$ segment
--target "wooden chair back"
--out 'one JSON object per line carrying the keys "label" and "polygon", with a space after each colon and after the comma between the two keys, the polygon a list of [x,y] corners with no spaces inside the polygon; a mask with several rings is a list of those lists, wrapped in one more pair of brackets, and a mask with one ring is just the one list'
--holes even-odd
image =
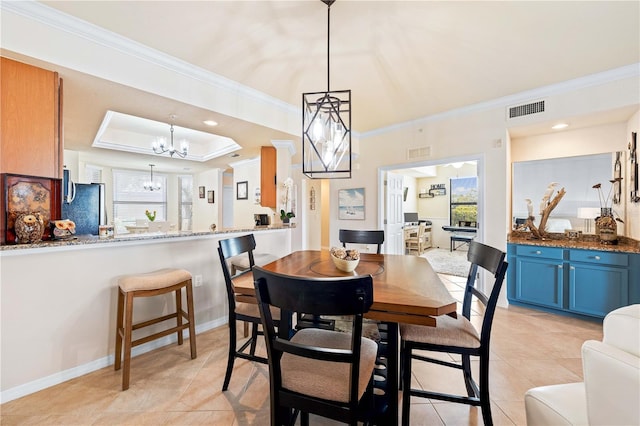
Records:
{"label": "wooden chair back", "polygon": [[[299,410],[307,414],[312,413],[355,425],[359,402],[358,398],[359,370],[363,316],[370,308],[373,302],[373,284],[371,275],[337,278],[321,278],[317,279],[284,275],[268,271],[260,267],[254,267],[253,272],[266,343],[269,364],[272,425],[288,424],[291,420],[290,410]],[[282,386],[282,372],[280,359],[286,352],[297,356],[332,362],[350,364],[350,375],[344,379],[349,381],[349,400],[347,404],[317,398],[290,391]],[[277,334],[269,306],[280,308],[282,318],[297,311],[317,315],[346,315],[353,316],[351,335],[351,347],[346,349],[323,348],[321,344],[307,345],[289,341],[289,338]]]}
{"label": "wooden chair back", "polygon": [[381,254],[381,247],[384,242],[384,230],[355,230],[339,229],[339,240],[346,249],[346,243],[363,244],[377,244],[377,254]]}

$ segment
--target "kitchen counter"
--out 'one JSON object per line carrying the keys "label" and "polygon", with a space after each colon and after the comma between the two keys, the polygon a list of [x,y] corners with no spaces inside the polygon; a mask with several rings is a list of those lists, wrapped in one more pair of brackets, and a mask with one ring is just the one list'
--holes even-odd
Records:
{"label": "kitchen counter", "polygon": [[608,251],[614,252],[633,253],[640,253],[640,241],[635,240],[627,237],[619,237],[619,242],[615,245],[602,244],[595,235],[591,234],[583,235],[580,239],[574,240],[567,239],[564,234],[556,233],[551,233],[549,238],[545,239],[534,239],[531,233],[514,231],[508,237],[507,242],[511,244],[519,244],[537,246],[565,248]]}
{"label": "kitchen counter", "polygon": [[85,235],[77,236],[71,239],[42,241],[31,244],[14,244],[0,245],[0,253],[30,249],[38,249],[58,247],[69,247],[83,245],[106,244],[111,244],[121,242],[136,241],[162,240],[179,238],[200,237],[215,236],[233,233],[247,233],[296,228],[292,226],[273,225],[275,226],[259,226],[251,228],[232,228],[213,231],[203,231],[199,232],[185,231],[157,232],[136,233],[120,234],[112,238],[102,238],[92,235]]}
{"label": "kitchen counter", "polygon": [[[1,399],[7,401],[113,364],[118,280],[122,275],[144,273],[164,268],[179,268],[188,270],[198,281],[193,287],[196,334],[223,325],[228,321],[228,310],[226,288],[217,250],[220,240],[250,233],[255,235],[257,253],[268,253],[279,258],[292,252],[292,235],[296,228],[276,227],[225,229],[212,232],[137,234],[110,239],[87,236],[71,241],[44,242],[36,244],[3,246],[0,252],[0,321],[2,328],[0,343],[1,369]],[[152,318],[174,302],[171,294],[137,300],[136,313],[140,321]],[[176,341],[174,334],[135,348],[134,353],[139,354]]]}

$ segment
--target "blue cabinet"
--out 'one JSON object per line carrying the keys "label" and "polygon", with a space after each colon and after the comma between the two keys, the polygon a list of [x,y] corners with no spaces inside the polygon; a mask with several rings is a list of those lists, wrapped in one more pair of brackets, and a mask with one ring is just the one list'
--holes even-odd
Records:
{"label": "blue cabinet", "polygon": [[569,313],[575,315],[602,318],[609,312],[619,307],[634,303],[640,303],[640,254],[557,247],[545,247],[522,244],[508,244],[508,258],[510,265],[507,278],[507,293],[510,303],[537,308],[548,311]]}

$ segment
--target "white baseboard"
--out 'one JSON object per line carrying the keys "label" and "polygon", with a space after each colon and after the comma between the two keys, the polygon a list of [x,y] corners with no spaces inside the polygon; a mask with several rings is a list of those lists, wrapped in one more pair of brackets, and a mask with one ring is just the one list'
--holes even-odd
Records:
{"label": "white baseboard", "polygon": [[[112,354],[102,358],[29,382],[4,391],[0,392],[0,403],[8,402],[64,382],[72,379],[106,367],[114,364],[114,355]],[[177,338],[175,334],[174,334],[143,344],[132,349],[132,356],[136,356],[177,342]],[[228,322],[228,318],[224,317],[202,324],[196,325],[196,335],[207,331],[225,324]],[[184,335],[188,336],[188,329]]]}

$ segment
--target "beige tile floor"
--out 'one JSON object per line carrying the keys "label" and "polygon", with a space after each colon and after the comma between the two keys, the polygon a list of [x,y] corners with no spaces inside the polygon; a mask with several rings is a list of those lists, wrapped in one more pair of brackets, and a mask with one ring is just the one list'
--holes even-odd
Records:
{"label": "beige tile floor", "polygon": [[[105,368],[0,406],[0,424],[9,425],[269,425],[269,400],[268,367],[242,360],[237,361],[228,391],[221,392],[226,363],[227,327],[222,327],[197,335],[198,358],[190,361],[188,344],[181,346],[173,345],[133,358],[130,390],[120,392],[121,374],[110,368]],[[585,340],[602,338],[602,324],[568,318],[516,307],[498,308],[494,324],[491,347],[490,384],[494,422],[498,425],[526,425],[523,395],[531,387],[582,380],[580,349]],[[478,407],[412,398],[411,425],[480,425],[483,421]],[[414,364],[414,385],[442,391],[465,392],[460,372],[438,366]],[[461,298],[464,279],[442,275],[443,280],[455,297]],[[311,416],[311,425],[333,425],[337,423]]]}

